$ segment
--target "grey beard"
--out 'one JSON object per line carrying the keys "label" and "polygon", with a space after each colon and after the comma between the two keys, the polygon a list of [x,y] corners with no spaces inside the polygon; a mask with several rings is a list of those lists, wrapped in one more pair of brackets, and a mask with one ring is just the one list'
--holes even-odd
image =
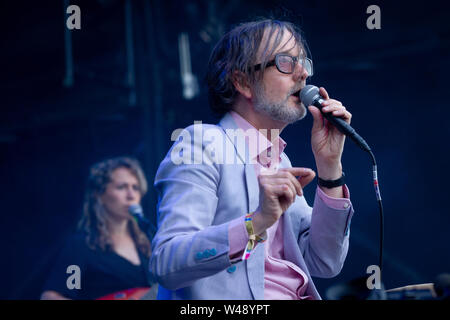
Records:
{"label": "grey beard", "polygon": [[303,103],[301,103],[300,107],[294,108],[287,106],[287,100],[289,99],[290,95],[283,101],[279,103],[274,103],[267,100],[262,90],[258,90],[257,97],[254,106],[257,111],[264,113],[270,116],[274,120],[284,122],[290,124],[302,119],[306,116],[307,110]]}

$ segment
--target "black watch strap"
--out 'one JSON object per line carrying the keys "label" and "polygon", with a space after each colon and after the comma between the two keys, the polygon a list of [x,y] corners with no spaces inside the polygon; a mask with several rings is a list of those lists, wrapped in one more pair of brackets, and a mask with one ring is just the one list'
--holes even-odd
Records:
{"label": "black watch strap", "polygon": [[318,185],[321,186],[328,188],[333,188],[341,186],[345,184],[345,176],[344,171],[339,179],[333,180],[324,180],[319,177],[318,178]]}

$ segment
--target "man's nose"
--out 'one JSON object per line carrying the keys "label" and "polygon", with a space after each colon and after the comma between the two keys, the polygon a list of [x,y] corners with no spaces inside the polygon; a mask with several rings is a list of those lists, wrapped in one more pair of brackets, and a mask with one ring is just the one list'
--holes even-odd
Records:
{"label": "man's nose", "polygon": [[294,74],[295,81],[305,81],[308,77],[309,75],[306,69],[301,63],[300,61],[295,65]]}

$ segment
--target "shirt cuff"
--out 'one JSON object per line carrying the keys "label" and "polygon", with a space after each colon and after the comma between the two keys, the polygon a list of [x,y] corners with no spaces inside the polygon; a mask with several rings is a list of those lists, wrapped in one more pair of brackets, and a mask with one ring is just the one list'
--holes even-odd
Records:
{"label": "shirt cuff", "polygon": [[329,207],[333,209],[341,210],[343,209],[347,209],[351,207],[350,194],[350,193],[347,186],[343,184],[342,188],[343,187],[344,198],[336,198],[328,196],[318,185],[317,189],[317,193],[321,200]]}
{"label": "shirt cuff", "polygon": [[233,220],[229,224],[228,231],[229,253],[229,258],[232,263],[240,261],[242,257],[243,251],[244,251],[249,239],[247,230],[246,230],[244,217],[243,216]]}

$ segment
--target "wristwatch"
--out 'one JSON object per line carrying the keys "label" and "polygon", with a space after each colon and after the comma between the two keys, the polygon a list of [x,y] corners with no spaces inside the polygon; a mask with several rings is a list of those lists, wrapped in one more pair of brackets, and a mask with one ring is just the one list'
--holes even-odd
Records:
{"label": "wristwatch", "polygon": [[321,186],[328,188],[333,188],[341,186],[345,184],[345,176],[344,172],[342,172],[342,176],[338,179],[334,180],[324,180],[319,177],[318,178],[318,185]]}

